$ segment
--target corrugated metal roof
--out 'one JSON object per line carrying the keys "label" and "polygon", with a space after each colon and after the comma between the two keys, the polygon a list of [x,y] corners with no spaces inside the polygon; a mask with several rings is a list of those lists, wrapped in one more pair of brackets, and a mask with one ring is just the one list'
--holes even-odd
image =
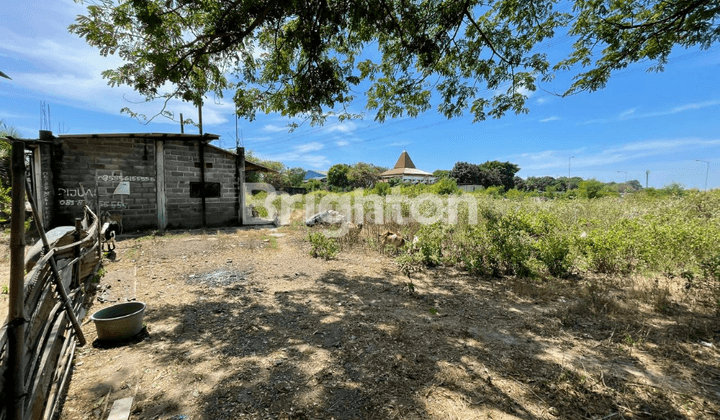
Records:
{"label": "corrugated metal roof", "polygon": [[278,173],[278,171],[268,167],[255,163],[246,160],[245,163],[245,168],[246,172],[271,172]]}
{"label": "corrugated metal roof", "polygon": [[202,135],[196,134],[170,133],[99,133],[97,134],[69,134],[57,135],[56,137],[61,139],[66,138],[149,138],[160,139],[197,140],[204,139],[215,140],[220,138],[219,135],[208,133]]}

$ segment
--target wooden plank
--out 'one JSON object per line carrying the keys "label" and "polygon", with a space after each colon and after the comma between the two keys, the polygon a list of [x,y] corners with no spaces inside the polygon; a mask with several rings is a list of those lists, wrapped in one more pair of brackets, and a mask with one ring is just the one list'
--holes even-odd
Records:
{"label": "wooden plank", "polygon": [[[31,278],[32,283],[25,300],[26,311],[30,313],[35,310],[36,307],[45,288],[47,287],[50,280],[50,273],[51,267],[47,264],[45,264],[41,267],[35,266],[29,275],[33,274],[34,278]],[[35,271],[36,267],[39,270]]]}
{"label": "wooden plank", "polygon": [[10,254],[10,268],[8,322],[8,350],[10,354],[9,358],[13,368],[9,372],[8,394],[3,401],[9,417],[15,420],[23,420],[26,389],[26,384],[24,380],[23,369],[26,363],[25,348],[25,336],[26,324],[24,284],[25,274],[25,197],[26,193],[25,148],[24,142],[13,141],[11,153],[12,185]]}
{"label": "wooden plank", "polygon": [[80,276],[81,282],[89,275],[94,274],[96,264],[102,260],[97,254],[93,252],[94,253],[89,253],[84,256],[80,263],[81,265],[80,272]]}
{"label": "wooden plank", "polygon": [[114,401],[111,411],[107,420],[126,420],[129,418],[132,407],[133,397],[128,397]]}
{"label": "wooden plank", "polygon": [[48,420],[53,419],[61,404],[63,395],[69,383],[71,369],[76,347],[76,340],[71,338],[65,341],[69,344],[69,348],[64,348],[61,354],[61,362],[56,369],[55,378],[52,383],[48,399],[45,408],[43,419]]}
{"label": "wooden plank", "polygon": [[32,174],[34,179],[33,181],[35,189],[35,200],[38,204],[37,207],[39,220],[43,227],[47,228],[45,221],[45,215],[47,210],[45,207],[43,197],[42,172],[41,151],[40,145],[36,145],[32,151],[33,161]]}
{"label": "wooden plank", "polygon": [[54,248],[57,253],[65,252],[69,250],[74,250],[78,245],[84,248],[88,248],[92,247],[95,242],[96,236],[98,229],[98,221],[96,220],[91,226],[88,231],[84,232],[85,236],[80,241],[69,244],[59,247]]}
{"label": "wooden plank", "polygon": [[35,312],[33,312],[29,322],[26,339],[28,350],[32,351],[40,347],[42,339],[47,332],[51,324],[47,319],[53,319],[55,314],[59,309],[59,304],[51,287],[47,287]]}
{"label": "wooden plank", "polygon": [[56,302],[46,321],[42,325],[43,329],[34,347],[28,347],[28,361],[26,367],[27,371],[26,372],[27,383],[32,383],[38,375],[38,366],[42,358],[43,352],[48,343],[48,340],[51,336],[51,332],[54,327],[62,306],[62,302]]}
{"label": "wooden plank", "polygon": [[43,415],[45,403],[54,370],[56,366],[63,346],[67,340],[73,340],[72,336],[65,337],[66,328],[68,323],[66,316],[60,316],[56,321],[44,347],[37,371],[38,373],[31,384],[28,388],[28,403],[27,418],[35,420],[39,419]]}
{"label": "wooden plank", "polygon": [[[0,396],[4,402],[5,397],[6,398],[8,390],[5,386],[7,377],[6,376],[6,371],[8,367],[9,363],[9,353],[6,345],[1,349],[0,358]],[[5,408],[3,404],[2,406],[3,413]],[[0,420],[3,418],[0,416]]]}

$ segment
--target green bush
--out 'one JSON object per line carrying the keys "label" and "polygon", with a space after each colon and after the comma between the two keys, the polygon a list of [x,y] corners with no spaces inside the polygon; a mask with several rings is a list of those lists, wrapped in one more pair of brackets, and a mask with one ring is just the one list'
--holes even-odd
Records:
{"label": "green bush", "polygon": [[310,251],[310,255],[315,258],[332,259],[337,255],[339,248],[335,240],[328,238],[321,232],[309,232],[307,240],[311,243],[312,247]]}
{"label": "green bush", "polygon": [[[717,278],[720,268],[716,239],[720,236],[720,190],[705,192],[689,190],[679,194],[640,192],[623,196],[602,196],[605,192],[601,189],[590,194],[594,199],[583,198],[579,195],[572,199],[564,199],[568,193],[555,192],[552,200],[538,199],[538,194],[509,190],[505,199],[498,199],[485,190],[455,197],[472,197],[478,207],[477,224],[472,224],[467,205],[463,203],[457,209],[457,223],[449,224],[442,221],[424,227],[412,219],[399,226],[389,219],[397,213],[393,205],[382,202],[384,218],[388,225],[373,228],[379,233],[386,229],[402,231],[407,239],[417,235],[420,241],[412,250],[412,264],[460,266],[475,274],[494,276],[544,276],[565,277],[573,273],[599,273],[616,275],[637,274]],[[378,184],[366,193],[404,194],[411,197],[430,192],[434,186],[416,185],[401,185],[390,191],[388,184]],[[399,208],[404,219],[410,215],[410,206],[406,202]],[[374,203],[366,203],[364,207],[366,217],[374,211]],[[433,206],[428,203],[419,209],[422,215]],[[317,191],[315,198],[317,204],[325,191]],[[442,196],[441,200],[446,204],[450,197]]]}
{"label": "green bush", "polygon": [[373,188],[365,191],[365,195],[371,194],[375,194],[381,196],[385,196],[391,193],[391,187],[389,183],[383,182],[377,182]]}
{"label": "green bush", "polygon": [[457,185],[457,181],[453,178],[442,178],[428,188],[428,192],[436,194],[443,195],[458,194],[462,192]]}
{"label": "green bush", "polygon": [[703,261],[699,264],[706,279],[714,280],[720,282],[720,252],[715,251],[717,252],[713,255],[708,257]]}

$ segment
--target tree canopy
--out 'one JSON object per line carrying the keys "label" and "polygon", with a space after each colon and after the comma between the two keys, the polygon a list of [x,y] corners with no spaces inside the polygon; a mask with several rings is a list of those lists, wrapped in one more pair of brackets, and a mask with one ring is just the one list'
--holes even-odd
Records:
{"label": "tree canopy", "polygon": [[[103,73],[111,85],[129,85],[149,100],[160,98],[179,98],[199,105],[207,93],[220,97],[231,89],[239,114],[252,120],[257,112],[278,112],[288,116],[308,118],[318,124],[332,111],[342,118],[354,116],[344,108],[355,98],[359,84],[377,120],[406,115],[415,116],[436,104],[440,113],[448,117],[460,116],[469,109],[476,121],[510,112],[525,113],[526,92],[536,90],[538,81],[552,79],[555,71],[572,70],[576,77],[564,94],[603,88],[613,72],[637,61],[652,60],[661,70],[674,46],[709,48],[720,36],[717,20],[720,6],[716,0],[685,0],[663,1],[629,0],[440,0],[208,0],[101,0],[90,5],[69,29],[105,54],[118,54],[126,63]],[[554,63],[537,48],[559,31],[567,31],[576,41],[569,55]],[[570,3],[573,7],[568,11],[560,10]]]}
{"label": "tree canopy", "polygon": [[327,178],[328,185],[338,188],[346,188],[349,184],[348,174],[350,171],[350,166],[345,164],[336,164],[329,168]]}

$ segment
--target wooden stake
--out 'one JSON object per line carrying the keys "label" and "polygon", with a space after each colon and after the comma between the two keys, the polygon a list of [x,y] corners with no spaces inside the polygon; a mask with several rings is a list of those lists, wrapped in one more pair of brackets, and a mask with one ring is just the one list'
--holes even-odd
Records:
{"label": "wooden stake", "polygon": [[24,292],[24,274],[25,266],[24,262],[25,240],[25,194],[26,182],[25,178],[24,143],[20,141],[12,141],[12,186],[10,262],[9,306],[7,333],[8,337],[8,349],[11,372],[9,376],[11,383],[8,397],[5,402],[8,420],[23,420],[26,391],[24,378],[25,372],[25,330],[27,321],[25,317]]}
{"label": "wooden stake", "polygon": [[78,261],[74,264],[73,271],[73,277],[71,290],[74,287],[79,287],[80,283],[81,261],[80,261],[82,245],[80,244],[82,231],[82,218],[75,218],[75,232],[74,234],[75,240],[78,244],[75,250],[75,259]]}

